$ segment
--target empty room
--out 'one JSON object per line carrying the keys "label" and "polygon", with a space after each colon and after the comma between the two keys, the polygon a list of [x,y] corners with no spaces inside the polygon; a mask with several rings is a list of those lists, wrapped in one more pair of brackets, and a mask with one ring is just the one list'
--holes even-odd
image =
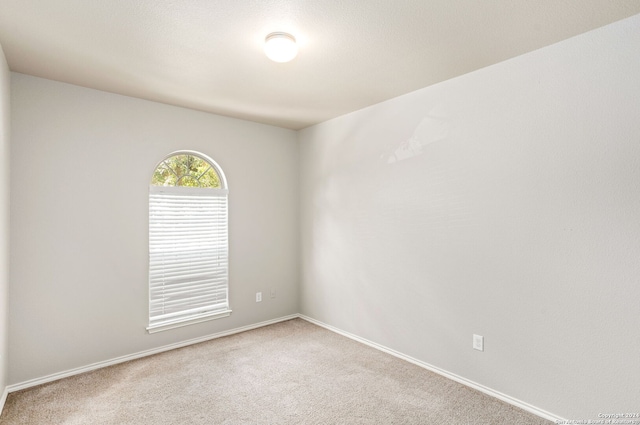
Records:
{"label": "empty room", "polygon": [[640,424],[640,2],[636,0],[451,0],[347,1],[1,0],[0,9],[0,424]]}

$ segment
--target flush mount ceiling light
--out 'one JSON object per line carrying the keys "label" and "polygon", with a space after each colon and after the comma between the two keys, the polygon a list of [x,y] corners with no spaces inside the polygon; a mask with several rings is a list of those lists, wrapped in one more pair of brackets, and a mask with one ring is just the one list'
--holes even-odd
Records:
{"label": "flush mount ceiling light", "polygon": [[276,62],[282,63],[290,61],[297,56],[298,49],[295,38],[291,35],[283,32],[273,32],[266,36],[264,50],[267,57]]}

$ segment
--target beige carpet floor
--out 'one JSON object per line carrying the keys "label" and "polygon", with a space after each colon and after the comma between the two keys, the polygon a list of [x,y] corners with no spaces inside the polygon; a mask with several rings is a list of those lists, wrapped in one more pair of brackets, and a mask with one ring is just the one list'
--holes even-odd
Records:
{"label": "beige carpet floor", "polygon": [[94,425],[119,424],[153,425],[170,424],[485,424],[536,425],[550,422],[419,367],[299,319],[296,319],[105,368],[10,394],[0,419],[0,424]]}

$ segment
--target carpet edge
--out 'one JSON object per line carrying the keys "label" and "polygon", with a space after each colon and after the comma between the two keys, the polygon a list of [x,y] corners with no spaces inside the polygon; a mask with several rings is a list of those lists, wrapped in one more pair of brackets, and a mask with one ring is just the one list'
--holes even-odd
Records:
{"label": "carpet edge", "polygon": [[333,326],[299,313],[298,317],[304,320],[333,332],[339,334],[355,341],[366,345],[423,368],[495,398],[540,417],[558,423],[566,421],[565,419],[532,405],[475,382],[452,373],[382,345],[342,330]]}

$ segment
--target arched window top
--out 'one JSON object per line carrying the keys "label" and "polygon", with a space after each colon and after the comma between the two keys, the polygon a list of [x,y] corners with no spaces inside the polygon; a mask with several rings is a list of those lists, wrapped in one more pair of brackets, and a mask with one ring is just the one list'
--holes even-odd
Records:
{"label": "arched window top", "polygon": [[151,185],[158,186],[170,186],[193,187],[227,189],[226,179],[219,166],[211,159],[201,153],[190,151],[178,151],[170,154],[162,161],[158,165],[155,170],[151,181]]}

